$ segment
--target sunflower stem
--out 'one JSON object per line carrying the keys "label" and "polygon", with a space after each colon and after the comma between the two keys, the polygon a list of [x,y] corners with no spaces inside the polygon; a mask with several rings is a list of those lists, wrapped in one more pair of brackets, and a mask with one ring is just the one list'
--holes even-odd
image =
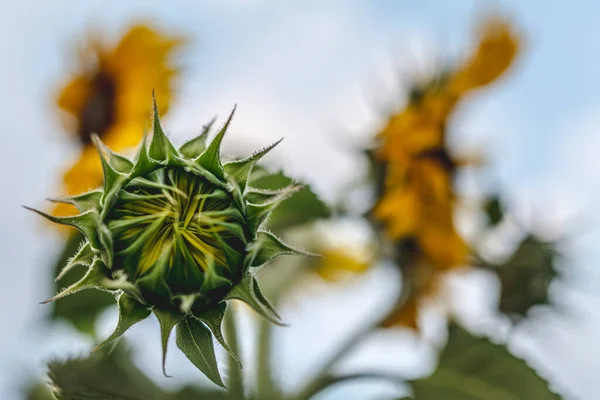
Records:
{"label": "sunflower stem", "polygon": [[[239,400],[244,398],[243,377],[241,369],[237,361],[228,353],[227,358],[229,379],[228,384],[228,392],[231,399]],[[240,348],[237,333],[236,313],[232,307],[228,307],[224,317],[224,332],[227,342],[233,353],[239,355]]]}
{"label": "sunflower stem", "polygon": [[364,325],[350,336],[345,343],[332,354],[322,366],[317,368],[317,372],[300,390],[297,395],[293,396],[293,400],[305,400],[309,399],[324,388],[324,385],[328,385],[332,376],[332,368],[343,358],[347,355],[372,333],[383,325],[386,320],[401,307],[405,300],[404,298],[401,298],[396,305],[382,316],[375,319],[370,323]]}
{"label": "sunflower stem", "polygon": [[[257,393],[260,398],[282,398],[281,391],[277,386],[272,371],[273,356],[272,355],[272,345],[275,327],[271,322],[263,318],[259,320],[258,333],[258,339],[257,347],[258,351],[257,358]],[[273,305],[277,306],[284,294],[288,293],[289,289],[298,282],[298,278],[305,273],[300,261],[288,262],[291,266],[290,271],[279,283],[274,291],[270,295]]]}

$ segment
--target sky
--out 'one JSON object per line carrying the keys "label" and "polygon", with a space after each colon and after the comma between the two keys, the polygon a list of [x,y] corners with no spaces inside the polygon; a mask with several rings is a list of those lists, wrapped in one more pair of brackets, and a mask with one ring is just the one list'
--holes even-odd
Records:
{"label": "sky", "polygon": [[[216,114],[221,122],[236,103],[239,110],[224,148],[236,151],[257,148],[286,137],[270,160],[273,165],[285,164],[287,172],[312,184],[325,199],[333,200],[340,187],[360,173],[345,147],[364,142],[381,121],[379,109],[399,101],[398,78],[432,65],[432,60],[459,57],[468,51],[476,17],[495,9],[509,16],[523,34],[523,52],[516,65],[501,83],[472,97],[460,110],[452,129],[458,149],[486,149],[491,172],[522,222],[541,221],[568,235],[564,279],[553,286],[553,294],[572,311],[569,316],[555,314],[538,316],[540,323],[519,327],[511,340],[511,350],[525,358],[560,389],[579,399],[594,399],[600,349],[597,338],[600,327],[600,275],[596,269],[599,210],[594,206],[600,199],[600,160],[597,156],[600,125],[600,51],[594,40],[600,36],[600,5],[592,1],[555,2],[550,6],[540,6],[540,2],[443,0],[403,1],[166,1],[24,1],[0,3],[0,50],[4,58],[0,70],[2,124],[0,168],[4,187],[0,201],[0,251],[4,278],[0,282],[0,369],[39,374],[47,358],[84,351],[89,344],[63,327],[41,332],[35,322],[44,312],[39,302],[50,296],[44,261],[58,253],[61,244],[54,231],[19,206],[36,205],[53,193],[61,171],[76,155],[60,125],[51,97],[71,72],[70,44],[82,38],[90,25],[116,39],[133,20],[149,20],[163,28],[188,34],[192,39],[186,52],[186,69],[177,98],[163,124],[175,142],[182,142]],[[318,356],[348,328],[361,324],[360,316],[327,330],[324,324],[346,307],[365,311],[379,303],[369,295],[369,287],[385,285],[389,277],[376,270],[345,288],[316,293],[317,301],[327,298],[327,307],[317,307],[314,300],[289,305],[297,330],[280,334],[282,345],[286,349],[283,362],[295,364],[280,379],[292,387],[308,374]],[[394,336],[384,333],[348,361],[348,369],[359,362],[386,365],[419,375],[425,372],[432,353],[405,333]],[[475,273],[457,284],[465,294],[459,300],[469,311],[465,323],[475,329],[491,316],[482,292],[495,289],[490,280]],[[159,356],[151,323],[132,330],[133,337],[155,349],[142,358],[157,361]],[[10,373],[2,375],[0,391],[16,398]],[[384,359],[374,355],[395,344],[393,354]],[[308,339],[311,328],[321,339],[318,345]],[[170,361],[175,373],[181,361],[175,354]],[[104,316],[107,334],[114,314]],[[351,301],[343,296],[348,290],[357,293]],[[374,388],[375,393],[388,393],[391,388]],[[406,351],[420,353],[402,361]],[[193,374],[187,369],[180,374],[189,379]],[[147,371],[158,377],[158,368]]]}

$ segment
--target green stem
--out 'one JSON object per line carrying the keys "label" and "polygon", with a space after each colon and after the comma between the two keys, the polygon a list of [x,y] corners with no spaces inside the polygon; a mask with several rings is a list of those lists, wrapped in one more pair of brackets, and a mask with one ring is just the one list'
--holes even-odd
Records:
{"label": "green stem", "polygon": [[381,319],[377,319],[374,323],[366,325],[354,333],[318,370],[311,380],[309,380],[294,398],[297,400],[305,400],[310,399],[313,395],[317,393],[324,387],[323,385],[330,381],[330,369],[345,356],[355,347],[363,341],[368,335],[379,327],[382,321]]}
{"label": "green stem", "polygon": [[[228,392],[231,398],[237,400],[244,399],[243,377],[241,369],[235,359],[228,354],[227,358],[229,379],[228,384]],[[236,316],[233,307],[228,307],[224,317],[224,333],[228,344],[234,354],[240,355],[239,349],[240,351],[236,326]]]}
{"label": "green stem", "polygon": [[349,381],[357,380],[376,379],[388,381],[395,383],[400,383],[405,381],[396,375],[377,372],[366,372],[362,373],[358,373],[346,375],[334,376],[323,376],[314,386],[312,391],[305,393],[307,400],[325,389],[331,386]]}
{"label": "green stem", "polygon": [[[261,318],[259,322],[258,330],[257,357],[257,393],[260,398],[281,398],[281,394],[274,381],[272,370],[272,340],[275,326],[268,320]],[[297,283],[300,276],[306,272],[299,261],[292,264],[289,272],[279,283],[276,289],[270,295],[273,305],[277,306],[281,299],[288,291],[293,286]]]}
{"label": "green stem", "polygon": [[331,378],[331,370],[338,362],[372,333],[383,325],[386,320],[401,307],[406,299],[401,297],[393,308],[382,317],[381,316],[367,324],[364,325],[358,330],[334,353],[331,356],[318,370],[311,380],[308,381],[294,398],[296,400],[304,400],[308,399],[322,389],[324,384],[327,384]]}
{"label": "green stem", "polygon": [[275,391],[275,387],[271,370],[272,354],[272,345],[273,330],[272,323],[263,318],[259,321],[258,334],[258,342],[257,347],[258,351],[257,358],[257,394],[266,398],[271,398]]}

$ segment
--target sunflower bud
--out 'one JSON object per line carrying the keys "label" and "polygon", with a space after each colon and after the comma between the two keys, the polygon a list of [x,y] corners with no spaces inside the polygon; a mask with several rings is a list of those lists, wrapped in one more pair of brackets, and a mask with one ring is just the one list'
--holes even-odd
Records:
{"label": "sunflower bud", "polygon": [[259,289],[252,270],[283,254],[302,254],[262,228],[273,209],[298,188],[294,185],[275,191],[258,190],[250,187],[249,176],[257,161],[279,142],[258,151],[248,158],[223,164],[220,157],[220,145],[234,112],[208,146],[206,140],[212,124],[207,125],[201,135],[176,149],[161,128],[157,109],[154,103],[153,137],[149,145],[143,140],[135,158],[131,160],[113,152],[95,136],[94,141],[102,159],[104,178],[103,188],[76,196],[53,200],[75,205],[81,214],[67,217],[56,217],[34,210],[54,222],[75,227],[85,235],[85,240],[61,272],[61,276],[76,266],[84,266],[88,271],[80,281],[65,289],[48,301],[53,301],[85,289],[93,288],[113,292],[118,299],[120,316],[116,330],[100,347],[121,336],[129,327],[154,313],[160,322],[164,356],[170,331],[177,325],[177,345],[195,365],[215,383],[223,385],[216,364],[212,340],[212,335],[229,351],[221,333],[221,323],[226,307],[226,300],[240,299],[268,319],[280,324],[279,317]]}

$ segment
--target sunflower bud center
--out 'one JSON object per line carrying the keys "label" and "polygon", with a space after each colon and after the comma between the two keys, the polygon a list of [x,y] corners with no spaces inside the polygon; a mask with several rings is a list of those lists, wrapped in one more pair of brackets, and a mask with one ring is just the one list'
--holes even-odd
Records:
{"label": "sunflower bud center", "polygon": [[114,236],[115,254],[115,267],[124,269],[133,280],[147,281],[150,288],[157,286],[157,282],[165,282],[172,293],[191,293],[207,289],[207,276],[217,276],[221,284],[235,280],[240,269],[235,261],[241,259],[244,252],[243,229],[243,216],[234,205],[229,193],[199,176],[180,168],[166,168],[155,171],[148,177],[134,179],[121,193],[118,200],[107,217],[107,224]]}

